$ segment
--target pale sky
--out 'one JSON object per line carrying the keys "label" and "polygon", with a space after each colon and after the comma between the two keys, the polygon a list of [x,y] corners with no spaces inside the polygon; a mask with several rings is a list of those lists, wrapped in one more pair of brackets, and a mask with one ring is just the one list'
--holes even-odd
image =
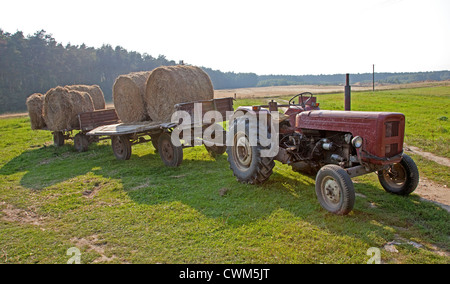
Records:
{"label": "pale sky", "polygon": [[169,59],[223,71],[252,72],[259,74],[288,74],[293,75],[351,73],[367,73],[372,71],[372,64],[376,65],[376,72],[405,72],[450,70],[450,0],[272,0],[228,0],[224,1],[206,0],[148,0],[144,1],[88,0],[67,1],[59,0],[15,0],[0,4],[0,29],[12,33],[21,30],[26,36],[42,29],[53,35],[57,42],[100,47],[104,44],[119,45],[130,51],[150,54],[155,57],[161,54]]}

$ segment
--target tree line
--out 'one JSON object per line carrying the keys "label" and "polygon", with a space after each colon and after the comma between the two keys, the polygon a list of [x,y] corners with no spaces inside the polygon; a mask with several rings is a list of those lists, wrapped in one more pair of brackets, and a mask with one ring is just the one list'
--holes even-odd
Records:
{"label": "tree line", "polygon": [[[25,102],[27,97],[34,93],[44,93],[51,88],[58,86],[81,84],[91,85],[96,84],[102,88],[106,101],[112,101],[112,87],[116,78],[120,75],[132,72],[152,70],[160,66],[177,65],[175,61],[167,59],[164,55],[154,57],[146,53],[142,54],[132,51],[128,51],[119,45],[114,48],[110,45],[106,44],[99,48],[88,47],[84,44],[80,45],[74,45],[68,44],[64,46],[44,30],[38,31],[32,35],[25,36],[21,31],[11,34],[0,29],[0,113],[26,110]],[[215,89],[220,89],[303,84],[342,84],[344,80],[344,74],[328,75],[307,75],[297,76],[269,75],[259,76],[253,73],[244,73],[224,72],[205,67],[201,67],[209,74]],[[441,72],[407,73],[377,73],[377,82],[388,83],[404,83],[416,81],[437,80],[450,80],[450,71]],[[368,82],[372,80],[372,74],[358,74],[352,76],[352,82]]]}
{"label": "tree line", "polygon": [[120,75],[136,71],[151,70],[162,65],[175,65],[176,63],[167,59],[162,55],[155,58],[150,55],[130,52],[119,46],[114,48],[110,45],[104,45],[100,48],[87,47],[84,43],[80,46],[68,44],[64,46],[56,41],[51,35],[42,30],[26,37],[19,31],[13,34],[7,33],[0,29],[0,112],[20,111],[26,109],[25,104],[26,98],[33,93],[44,93],[52,87],[78,84],[99,85],[105,93],[106,100],[112,101],[112,87],[116,78]]}
{"label": "tree line", "polygon": [[[299,76],[279,75],[270,75],[258,76],[258,81],[257,86],[260,87],[272,86],[293,85],[341,85],[345,83],[345,74],[335,74],[331,75],[303,75]],[[401,84],[425,81],[441,81],[450,80],[450,71],[434,71],[430,72],[418,72],[396,73],[375,73],[375,83],[394,84]],[[362,74],[351,74],[350,78],[352,84],[355,83],[373,83],[373,73],[364,73]]]}

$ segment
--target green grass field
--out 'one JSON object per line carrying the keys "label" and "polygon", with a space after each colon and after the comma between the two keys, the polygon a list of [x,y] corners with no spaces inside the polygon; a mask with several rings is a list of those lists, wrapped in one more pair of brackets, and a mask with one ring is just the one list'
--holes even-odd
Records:
{"label": "green grass field", "polygon": [[[332,215],[323,210],[316,199],[314,189],[314,178],[291,171],[288,166],[277,163],[272,177],[265,185],[257,186],[239,184],[229,170],[225,155],[213,160],[203,147],[184,149],[184,163],[178,168],[165,168],[151,144],[143,144],[133,147],[133,155],[129,161],[119,161],[115,159],[108,140],[91,146],[89,152],[77,153],[70,142],[60,149],[52,146],[50,133],[30,130],[28,118],[0,119],[0,145],[2,152],[0,159],[0,263],[66,263],[72,256],[67,254],[68,248],[77,247],[81,253],[81,263],[361,263],[365,263],[372,257],[366,253],[370,247],[380,248],[382,263],[450,263],[450,214],[435,204],[424,202],[415,194],[407,198],[386,194],[373,174],[354,179],[357,194],[355,210],[347,217]],[[449,121],[441,117],[449,117],[450,87],[364,93],[353,93],[353,110],[379,110],[404,112],[407,117],[407,143],[449,157]],[[417,160],[422,175],[441,184],[449,184],[448,168],[422,160]],[[319,96],[322,109],[342,109],[342,94]],[[385,251],[383,245],[395,240],[398,253]],[[243,105],[256,103],[244,100],[236,103]]]}

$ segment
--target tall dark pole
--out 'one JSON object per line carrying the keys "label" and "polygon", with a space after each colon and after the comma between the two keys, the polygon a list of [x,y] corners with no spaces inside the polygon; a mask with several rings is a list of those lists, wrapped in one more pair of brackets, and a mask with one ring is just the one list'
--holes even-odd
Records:
{"label": "tall dark pole", "polygon": [[351,88],[350,83],[349,74],[346,74],[346,78],[345,95],[345,111],[350,111],[351,109]]}
{"label": "tall dark pole", "polygon": [[373,92],[375,92],[375,64],[373,64]]}

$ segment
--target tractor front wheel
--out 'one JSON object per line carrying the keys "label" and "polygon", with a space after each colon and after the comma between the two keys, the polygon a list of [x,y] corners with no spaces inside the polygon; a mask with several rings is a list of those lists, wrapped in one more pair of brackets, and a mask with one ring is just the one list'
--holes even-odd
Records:
{"label": "tractor front wheel", "polygon": [[346,171],[342,168],[336,165],[326,165],[320,169],[316,177],[315,188],[317,197],[322,207],[332,213],[339,215],[346,215],[353,210],[355,199],[355,192],[352,180]]}
{"label": "tractor front wheel", "polygon": [[410,194],[417,188],[419,181],[419,172],[417,167],[413,159],[404,153],[401,163],[394,164],[386,170],[380,171],[378,173],[378,177],[381,185],[387,192],[399,195],[405,196]]}

